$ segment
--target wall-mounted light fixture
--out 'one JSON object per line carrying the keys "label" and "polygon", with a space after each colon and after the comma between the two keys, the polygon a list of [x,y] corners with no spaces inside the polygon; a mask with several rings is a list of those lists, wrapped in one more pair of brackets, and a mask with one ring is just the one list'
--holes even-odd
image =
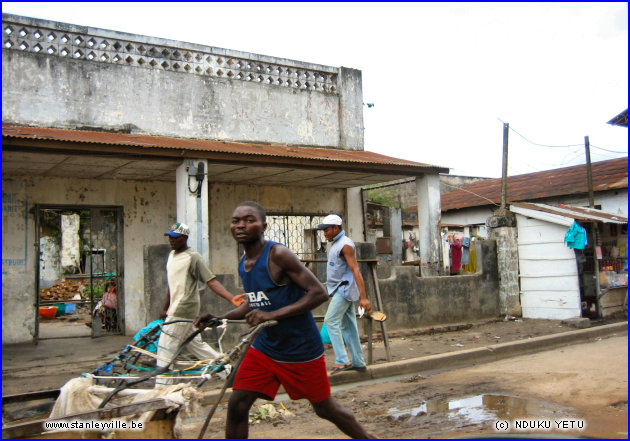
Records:
{"label": "wall-mounted light fixture", "polygon": [[[191,193],[196,194],[198,198],[201,198],[202,187],[202,183],[204,179],[205,175],[205,165],[201,160],[196,166],[192,163],[187,166],[188,178],[188,188]],[[191,189],[191,184],[190,180],[194,176],[197,182],[197,186],[195,190]]]}

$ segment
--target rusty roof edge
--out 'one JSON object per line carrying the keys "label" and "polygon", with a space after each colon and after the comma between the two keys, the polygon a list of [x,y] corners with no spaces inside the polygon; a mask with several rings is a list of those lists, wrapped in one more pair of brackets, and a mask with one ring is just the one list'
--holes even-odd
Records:
{"label": "rusty roof edge", "polygon": [[[296,146],[262,143],[248,143],[229,141],[181,138],[124,133],[112,131],[101,131],[62,129],[7,125],[3,125],[3,138],[10,138],[45,142],[50,141],[83,144],[138,147],[145,149],[167,149],[209,154],[216,153],[245,157],[252,156],[258,161],[265,157],[274,160],[281,158],[292,163],[303,161],[318,163],[338,163],[350,165],[364,164],[375,166],[384,171],[410,175],[420,173],[441,173],[448,172],[448,168],[391,157],[368,151],[345,150],[337,148]],[[265,147],[272,151],[264,151]]]}
{"label": "rusty roof edge", "polygon": [[613,213],[609,213],[604,211],[593,208],[582,207],[563,204],[553,205],[538,203],[520,202],[510,204],[510,208],[523,209],[547,213],[557,216],[567,217],[575,220],[594,221],[606,223],[612,223],[623,224],[628,222],[627,217]]}

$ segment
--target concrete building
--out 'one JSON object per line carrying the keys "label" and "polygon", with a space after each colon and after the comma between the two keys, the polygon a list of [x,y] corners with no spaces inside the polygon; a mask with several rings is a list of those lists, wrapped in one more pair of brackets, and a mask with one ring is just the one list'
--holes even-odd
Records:
{"label": "concrete building", "polygon": [[[238,201],[257,200],[273,217],[274,239],[294,243],[304,259],[315,255],[322,240],[313,229],[319,217],[332,212],[343,214],[349,236],[359,241],[366,239],[361,186],[414,177],[421,229],[419,233],[423,275],[436,275],[439,264],[439,175],[448,169],[367,152],[363,148],[362,82],[359,71],[120,32],[3,14],[2,111],[3,133],[3,343],[17,343],[41,337],[38,316],[42,289],[58,280],[81,282],[96,302],[95,292],[117,282],[118,314],[102,318],[110,324],[108,331],[132,334],[155,318],[153,311],[165,294],[163,282],[151,279],[162,270],[166,244],[163,234],[176,219],[191,225],[189,244],[203,254],[212,268],[234,290],[239,249],[229,234],[229,218]],[[217,311],[230,307],[215,296],[207,297]],[[62,226],[79,224],[78,233]]]}

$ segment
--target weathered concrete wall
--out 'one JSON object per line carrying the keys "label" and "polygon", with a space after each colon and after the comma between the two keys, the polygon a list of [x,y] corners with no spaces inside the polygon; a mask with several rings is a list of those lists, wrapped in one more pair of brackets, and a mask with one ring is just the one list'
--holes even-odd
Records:
{"label": "weathered concrete wall", "polygon": [[28,342],[33,338],[35,326],[35,289],[34,270],[39,263],[36,254],[32,245],[35,241],[34,228],[34,219],[28,210],[33,207],[28,198],[23,182],[16,183],[9,181],[3,180],[2,197],[3,206],[2,213],[3,224],[2,229],[2,336],[3,344],[7,343]]}
{"label": "weathered concrete wall", "polygon": [[177,137],[335,147],[363,150],[362,88],[361,71],[326,66],[163,39],[3,14],[4,37],[2,69],[2,123],[64,128],[92,128]]}
{"label": "weathered concrete wall", "polygon": [[476,177],[466,176],[450,175],[440,174],[440,190],[441,194],[449,192],[461,187],[477,181],[490,179],[492,178]]}
{"label": "weathered concrete wall", "polygon": [[[501,316],[499,308],[496,242],[489,240],[482,240],[477,243],[477,274],[446,277],[419,277],[417,267],[402,266],[392,267],[389,278],[382,278],[378,272],[379,284],[384,311],[387,315],[387,330],[391,330],[418,328],[432,325],[477,320]],[[373,276],[368,264],[361,262],[360,267],[366,286],[366,294],[376,309],[376,300]],[[375,246],[371,243],[356,243],[358,259],[369,259],[376,257]],[[315,315],[325,315],[328,306],[328,302],[314,310]],[[375,327],[373,332],[378,332],[379,327]]]}
{"label": "weathered concrete wall", "polygon": [[279,187],[223,184],[212,183],[209,190],[210,208],[210,267],[215,274],[232,274],[237,275],[238,257],[238,246],[232,237],[230,230],[230,223],[232,214],[238,203],[248,200],[259,202],[269,213],[296,214],[316,214],[343,213],[346,202],[346,191],[342,189],[317,189],[301,187]]}
{"label": "weathered concrete wall", "polygon": [[164,243],[164,233],[174,221],[175,205],[175,190],[171,183],[76,179],[72,178],[6,178],[2,180],[3,190],[3,267],[2,288],[3,316],[2,331],[3,343],[14,343],[30,341],[34,335],[36,291],[35,269],[38,264],[35,241],[36,235],[33,207],[36,203],[81,206],[123,206],[124,220],[124,259],[125,333],[133,333],[145,325],[146,314],[144,298],[144,278],[142,266],[144,244],[150,243]]}
{"label": "weathered concrete wall", "polygon": [[[430,325],[476,320],[499,316],[498,279],[496,256],[496,246],[494,241],[478,241],[477,266],[478,270],[477,274],[446,277],[419,277],[417,268],[407,266],[393,267],[390,278],[378,280],[385,312],[388,316],[387,323],[388,330],[423,327]],[[374,286],[370,275],[366,282],[369,287]],[[369,293],[370,299],[374,299],[374,295]]]}

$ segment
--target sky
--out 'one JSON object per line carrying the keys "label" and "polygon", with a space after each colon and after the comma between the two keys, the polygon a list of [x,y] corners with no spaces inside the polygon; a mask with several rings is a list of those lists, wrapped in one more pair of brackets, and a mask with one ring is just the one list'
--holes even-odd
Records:
{"label": "sky", "polygon": [[330,66],[355,68],[362,71],[365,150],[408,160],[449,168],[451,175],[501,177],[502,171],[504,123],[508,123],[508,175],[516,175],[586,163],[585,136],[589,137],[591,162],[628,156],[628,129],[606,123],[628,107],[628,3],[211,3],[176,3],[2,2],[3,12],[55,21],[182,41]]}

